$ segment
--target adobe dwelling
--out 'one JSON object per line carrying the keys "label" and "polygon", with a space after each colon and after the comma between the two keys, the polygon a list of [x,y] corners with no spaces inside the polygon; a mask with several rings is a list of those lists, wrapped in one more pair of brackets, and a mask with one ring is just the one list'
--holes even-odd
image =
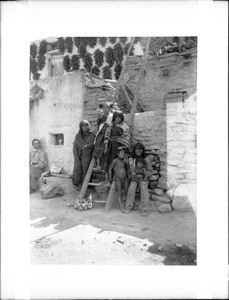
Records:
{"label": "adobe dwelling", "polygon": [[[140,106],[135,115],[133,130],[133,142],[139,141],[143,142],[147,150],[159,156],[161,163],[160,177],[157,181],[157,186],[166,189],[177,186],[183,183],[196,183],[196,101],[197,71],[197,49],[193,48],[179,52],[166,53],[161,55],[155,55],[155,49],[151,46],[140,90],[139,102]],[[87,84],[90,76],[84,70],[70,72],[62,76],[50,77],[43,78],[37,81],[31,81],[30,130],[30,139],[39,138],[42,142],[43,148],[47,151],[50,164],[56,164],[64,168],[67,172],[71,173],[73,169],[73,157],[72,148],[75,135],[78,131],[78,124],[84,117],[89,120],[94,129],[99,112],[98,104],[105,100],[112,101],[116,81],[102,80],[104,84],[98,87],[91,87]],[[124,85],[129,96],[132,101],[142,57],[136,55],[129,57],[124,75]],[[130,105],[126,98],[125,94],[122,90],[117,102],[126,115],[127,123],[130,110]],[[38,93],[40,97],[32,97],[36,84],[41,88]]]}

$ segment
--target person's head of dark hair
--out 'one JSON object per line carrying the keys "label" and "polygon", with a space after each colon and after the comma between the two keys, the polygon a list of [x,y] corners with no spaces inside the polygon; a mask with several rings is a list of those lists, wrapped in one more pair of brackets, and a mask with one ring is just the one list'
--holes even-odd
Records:
{"label": "person's head of dark hair", "polygon": [[139,142],[137,142],[133,147],[133,152],[132,150],[133,156],[132,154],[133,158],[138,157],[140,156],[138,155],[136,154],[136,150],[139,149],[143,150],[142,151],[142,153],[143,154],[139,155],[144,158],[146,157],[145,148],[143,144]]}
{"label": "person's head of dark hair", "polygon": [[90,129],[90,125],[89,121],[84,119],[85,120],[81,120],[79,124],[79,131],[81,134],[81,136],[84,132],[82,129],[83,126],[86,125],[88,126],[88,132]]}
{"label": "person's head of dark hair", "polygon": [[32,142],[33,147],[34,145],[35,140],[36,141],[39,142],[40,145],[40,140],[38,139],[33,139]]}
{"label": "person's head of dark hair", "polygon": [[117,148],[117,154],[121,151],[123,150],[126,154],[127,152],[127,151],[126,147],[122,146],[121,146]]}
{"label": "person's head of dark hair", "polygon": [[124,120],[124,113],[123,115],[122,111],[115,111],[113,115],[112,122],[114,123],[117,117],[120,117],[122,123]]}
{"label": "person's head of dark hair", "polygon": [[103,108],[106,104],[110,109],[111,105],[108,101],[106,101],[99,104],[99,106],[100,109]]}
{"label": "person's head of dark hair", "polygon": [[138,157],[136,160],[136,164],[137,166],[138,162],[141,162],[144,168],[145,164],[145,159],[142,157]]}

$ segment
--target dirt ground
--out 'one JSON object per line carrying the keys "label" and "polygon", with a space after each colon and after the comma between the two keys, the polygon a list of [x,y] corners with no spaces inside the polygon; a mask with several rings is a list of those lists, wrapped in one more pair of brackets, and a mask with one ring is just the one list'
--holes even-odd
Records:
{"label": "dirt ground", "polygon": [[185,212],[173,211],[169,213],[159,213],[152,204],[152,212],[146,217],[142,217],[138,206],[140,201],[137,201],[136,209],[129,214],[123,214],[117,209],[113,209],[109,212],[104,212],[105,202],[95,202],[92,209],[84,211],[79,211],[67,205],[69,202],[73,202],[77,192],[73,190],[61,197],[57,198],[42,200],[39,191],[30,195],[31,243],[31,264],[104,264],[114,265],[119,264],[132,265],[141,264],[146,265],[150,264],[161,265],[196,265],[196,218],[193,212]]}

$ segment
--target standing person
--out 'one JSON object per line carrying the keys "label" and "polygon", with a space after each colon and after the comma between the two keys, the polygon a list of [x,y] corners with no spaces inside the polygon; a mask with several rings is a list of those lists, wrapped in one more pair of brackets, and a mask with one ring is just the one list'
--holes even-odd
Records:
{"label": "standing person", "polygon": [[38,190],[39,185],[38,182],[38,178],[41,177],[42,173],[44,172],[46,167],[48,163],[47,157],[45,152],[41,149],[40,141],[37,139],[35,139],[32,141],[33,149],[34,150],[30,151],[30,162],[29,160],[30,166],[30,193],[34,192],[37,190]]}
{"label": "standing person", "polygon": [[[135,180],[132,180],[137,177],[135,171],[137,170],[136,168],[138,161],[143,161],[145,165],[146,170],[147,171],[145,172],[151,174],[152,170],[151,166],[150,161],[146,156],[145,152],[145,148],[143,144],[138,142],[134,145],[133,149],[132,156],[129,160],[129,164],[131,172],[132,179],[128,190],[126,202],[126,210],[125,208],[126,213],[130,213],[134,206],[136,190],[138,186],[138,182]],[[139,186],[141,195],[141,205],[140,203],[141,212],[142,216],[146,216],[149,215],[150,211],[149,195],[148,186],[147,175],[146,173],[146,177],[143,180],[139,182]]]}
{"label": "standing person", "polygon": [[76,134],[73,146],[74,164],[74,168],[72,176],[73,182],[74,185],[78,188],[80,188],[80,186],[83,182],[85,177],[91,160],[94,147],[94,145],[95,133],[90,129],[90,125],[88,121],[86,120],[82,120],[79,124],[79,132]]}
{"label": "standing person", "polygon": [[116,188],[118,192],[118,202],[120,210],[124,213],[125,211],[121,204],[122,188],[124,188],[125,194],[125,198],[128,190],[128,158],[124,157],[126,156],[126,148],[124,147],[118,147],[117,152],[118,157],[113,160],[110,166],[109,171],[109,181],[113,181],[113,171],[114,173],[114,178],[116,186]]}
{"label": "standing person", "polygon": [[104,140],[105,146],[104,153],[106,154],[105,163],[105,170],[108,174],[109,168],[112,162],[117,156],[116,150],[121,146],[125,146],[128,150],[129,148],[130,136],[130,132],[129,128],[125,122],[124,121],[124,114],[120,111],[115,111],[113,115],[112,124],[112,125],[108,127],[105,133],[105,142]]}
{"label": "standing person", "polygon": [[111,125],[113,115],[110,111],[111,107],[109,103],[107,102],[100,104],[100,108],[101,108],[103,113],[99,117],[97,120],[98,130],[98,132],[97,132],[94,144],[94,150],[92,155],[96,158],[96,164],[97,164],[94,170],[101,170],[101,158],[103,157],[105,148],[104,143],[106,129]]}

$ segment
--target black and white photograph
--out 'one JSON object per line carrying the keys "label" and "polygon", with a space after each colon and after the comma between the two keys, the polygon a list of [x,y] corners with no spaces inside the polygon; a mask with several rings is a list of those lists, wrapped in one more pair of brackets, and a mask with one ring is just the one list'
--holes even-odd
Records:
{"label": "black and white photograph", "polygon": [[198,41],[196,36],[176,37],[68,37],[48,38],[30,43],[30,139],[32,148],[30,154],[30,203],[31,225],[31,263],[46,264],[116,264],[196,265],[196,172],[197,132],[196,128],[197,74],[197,53]]}
{"label": "black and white photograph", "polygon": [[2,172],[1,195],[1,256],[2,264],[1,299],[208,299],[228,297],[228,203],[227,90],[228,48],[226,24],[228,19],[227,4],[222,1],[99,1],[12,1],[2,5],[1,66],[1,130]]}

